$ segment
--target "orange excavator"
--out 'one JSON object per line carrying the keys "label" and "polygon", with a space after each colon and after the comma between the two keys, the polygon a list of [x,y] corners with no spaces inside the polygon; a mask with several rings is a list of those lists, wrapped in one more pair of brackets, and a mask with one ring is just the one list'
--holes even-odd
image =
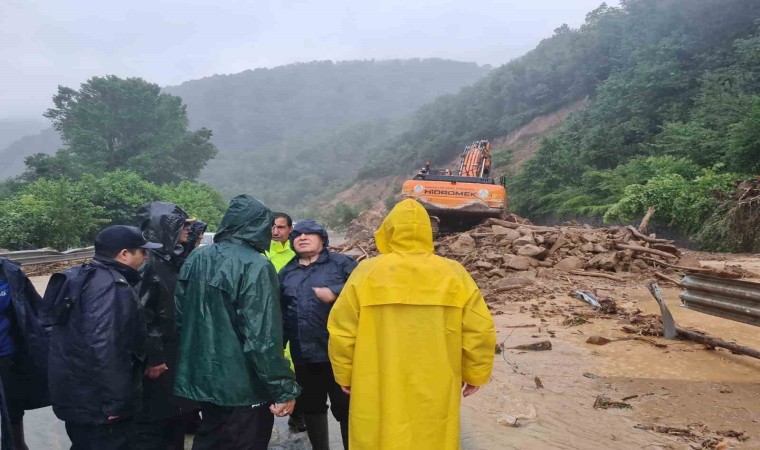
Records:
{"label": "orange excavator", "polygon": [[453,171],[445,169],[431,169],[428,162],[412,179],[405,182],[402,187],[402,197],[418,200],[431,215],[434,231],[464,229],[470,227],[488,217],[501,217],[506,214],[507,204],[507,196],[503,176],[499,185],[490,175],[491,163],[490,142],[485,140],[477,141],[466,147],[461,155],[457,170]]}

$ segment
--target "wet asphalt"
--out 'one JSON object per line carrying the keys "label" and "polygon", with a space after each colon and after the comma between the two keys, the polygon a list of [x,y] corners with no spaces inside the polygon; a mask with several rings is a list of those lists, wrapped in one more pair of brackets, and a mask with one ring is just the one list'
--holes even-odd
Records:
{"label": "wet asphalt", "polygon": [[[30,450],[69,450],[70,442],[65,431],[64,423],[56,418],[51,407],[26,412],[24,421],[25,425],[26,442]],[[306,432],[292,433],[287,425],[287,418],[276,418],[269,449],[274,450],[306,450],[311,449]],[[331,449],[336,450],[343,449],[337,421],[328,413],[330,434],[330,441]],[[185,449],[191,449],[193,436],[187,435]]]}

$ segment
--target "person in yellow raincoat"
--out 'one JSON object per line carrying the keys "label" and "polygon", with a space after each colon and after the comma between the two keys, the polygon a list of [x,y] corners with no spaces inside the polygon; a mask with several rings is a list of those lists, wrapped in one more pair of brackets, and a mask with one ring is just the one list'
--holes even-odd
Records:
{"label": "person in yellow raincoat", "polygon": [[460,396],[474,394],[479,387],[489,381],[493,365],[496,338],[492,319],[481,293],[472,278],[458,262],[434,255],[430,217],[417,201],[407,199],[396,205],[375,233],[376,244],[382,255],[361,262],[349,278],[328,319],[329,353],[336,381],[351,395],[349,420],[350,426],[349,447],[353,450],[397,449],[432,450],[458,449],[460,445]]}

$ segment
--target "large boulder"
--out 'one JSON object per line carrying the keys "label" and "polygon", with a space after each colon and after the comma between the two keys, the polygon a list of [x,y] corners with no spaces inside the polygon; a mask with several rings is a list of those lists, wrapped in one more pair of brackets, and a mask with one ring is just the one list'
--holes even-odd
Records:
{"label": "large boulder", "polygon": [[559,261],[554,267],[565,272],[570,272],[574,270],[578,270],[584,268],[584,262],[582,259],[575,256],[570,256]]}
{"label": "large boulder", "polygon": [[468,233],[460,234],[456,241],[453,242],[449,247],[452,252],[456,254],[466,254],[470,252],[476,248],[476,243],[474,239]]}
{"label": "large boulder", "polygon": [[532,266],[531,260],[536,261],[532,258],[524,257],[525,256],[509,255],[505,255],[505,267],[510,269],[517,270],[521,271],[530,269]]}
{"label": "large boulder", "polygon": [[516,229],[517,232],[524,236],[531,235],[533,234],[533,230],[527,227],[521,226]]}
{"label": "large boulder", "polygon": [[499,233],[493,233],[498,236],[501,241],[507,243],[512,243],[521,237],[521,234],[515,230],[503,227],[499,227],[505,230]]}
{"label": "large boulder", "polygon": [[613,251],[609,251],[611,252],[602,253],[595,256],[588,262],[587,267],[610,271],[615,271],[619,268],[619,264],[620,260],[617,252]]}
{"label": "large boulder", "polygon": [[596,234],[592,233],[586,233],[581,235],[581,238],[584,242],[591,243],[599,242],[600,238]]}
{"label": "large boulder", "polygon": [[517,249],[517,254],[520,256],[535,257],[542,253],[544,249],[535,245],[528,244],[522,246]]}
{"label": "large boulder", "polygon": [[507,234],[510,229],[506,227],[498,225],[492,225],[491,228],[493,234],[496,235],[503,235]]}
{"label": "large boulder", "polygon": [[534,245],[537,243],[536,242],[532,234],[528,235],[522,236],[516,239],[512,242],[513,247],[516,248],[516,249],[526,245]]}
{"label": "large boulder", "polygon": [[497,261],[503,259],[503,255],[498,253],[492,252],[488,252],[483,255],[484,260],[485,259],[491,261]]}

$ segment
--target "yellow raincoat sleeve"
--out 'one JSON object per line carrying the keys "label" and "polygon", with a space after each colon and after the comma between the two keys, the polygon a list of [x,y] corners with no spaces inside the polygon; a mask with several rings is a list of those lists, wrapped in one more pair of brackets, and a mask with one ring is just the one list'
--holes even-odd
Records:
{"label": "yellow raincoat sleeve", "polygon": [[493,320],[480,291],[476,286],[463,309],[462,316],[463,323],[462,328],[462,373],[463,381],[474,386],[480,386],[488,383],[493,368],[496,340],[496,335]]}
{"label": "yellow raincoat sleeve", "polygon": [[328,351],[336,382],[342,386],[351,386],[351,382],[355,345],[359,320],[359,304],[354,286],[349,279],[332,309],[328,321],[328,329],[330,336],[328,346]]}

